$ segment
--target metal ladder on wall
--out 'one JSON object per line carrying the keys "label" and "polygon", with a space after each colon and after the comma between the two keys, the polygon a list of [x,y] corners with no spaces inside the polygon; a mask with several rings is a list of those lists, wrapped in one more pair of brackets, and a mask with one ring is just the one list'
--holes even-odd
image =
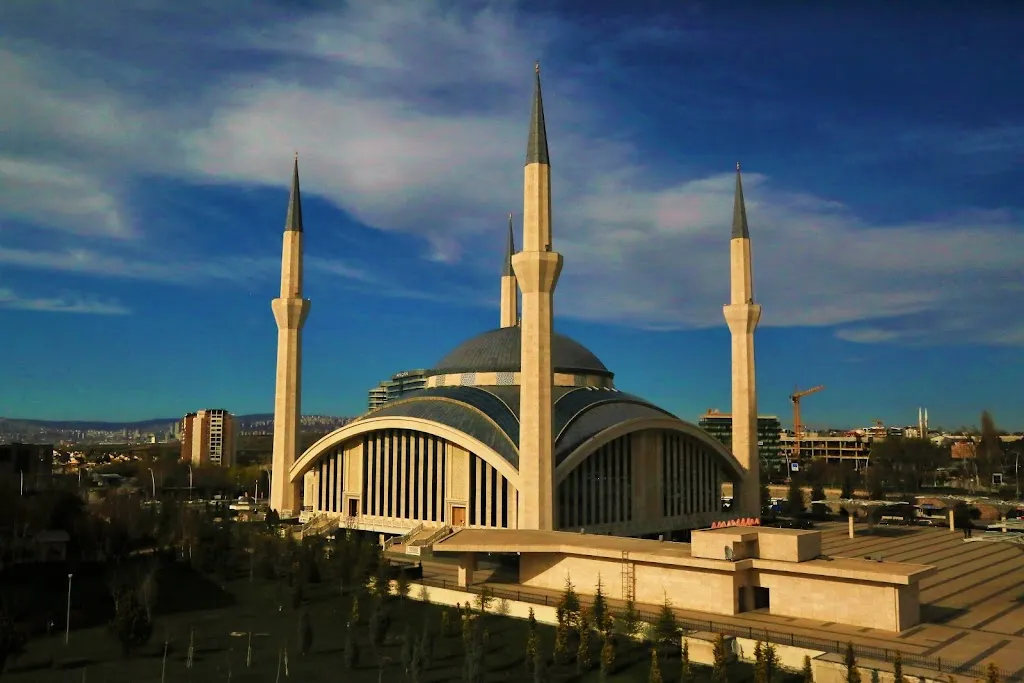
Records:
{"label": "metal ladder on wall", "polygon": [[634,567],[633,563],[629,560],[628,551],[622,551],[622,565],[621,569],[622,589],[622,594],[623,600],[633,600],[635,583]]}

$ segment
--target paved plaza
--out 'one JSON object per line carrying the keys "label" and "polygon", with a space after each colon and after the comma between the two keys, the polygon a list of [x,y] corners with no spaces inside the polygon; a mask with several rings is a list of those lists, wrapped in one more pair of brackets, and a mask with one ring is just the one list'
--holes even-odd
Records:
{"label": "paved plaza", "polygon": [[[846,523],[827,523],[816,527],[822,532],[823,554],[834,557],[881,558],[883,562],[917,563],[935,566],[939,571],[921,581],[922,623],[900,634],[866,628],[772,615],[763,610],[731,616],[676,610],[682,617],[712,620],[719,623],[815,638],[829,638],[877,648],[895,649],[952,663],[972,665],[994,662],[1005,672],[1024,675],[1024,546],[983,542],[965,542],[961,533],[942,528],[881,526],[868,533],[867,525],[857,525],[857,538],[849,539]],[[516,580],[505,571],[492,575],[483,564],[477,578],[497,589],[514,590],[537,597],[552,592],[509,585]],[[454,569],[443,561],[429,563],[424,572],[436,578],[454,579]],[[659,606],[639,606],[646,611],[655,611]]]}

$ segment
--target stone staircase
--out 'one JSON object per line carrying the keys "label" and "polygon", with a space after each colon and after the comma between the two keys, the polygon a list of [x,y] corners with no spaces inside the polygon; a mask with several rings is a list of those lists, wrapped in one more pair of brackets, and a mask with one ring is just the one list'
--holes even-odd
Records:
{"label": "stone staircase", "polygon": [[391,553],[417,556],[421,555],[423,548],[428,548],[434,543],[450,535],[454,531],[449,524],[442,527],[425,527],[421,523],[400,537],[394,537],[385,542],[384,550]]}

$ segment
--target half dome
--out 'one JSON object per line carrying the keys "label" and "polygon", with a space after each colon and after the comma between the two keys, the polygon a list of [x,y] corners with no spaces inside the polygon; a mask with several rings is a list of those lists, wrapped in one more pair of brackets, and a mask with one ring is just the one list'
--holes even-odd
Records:
{"label": "half dome", "polygon": [[[440,361],[433,369],[434,374],[447,374],[477,372],[519,372],[521,357],[521,326],[514,326],[487,331],[462,343]],[[559,373],[593,375],[608,377],[614,376],[595,354],[573,339],[557,333],[552,333],[552,359],[554,371]]]}

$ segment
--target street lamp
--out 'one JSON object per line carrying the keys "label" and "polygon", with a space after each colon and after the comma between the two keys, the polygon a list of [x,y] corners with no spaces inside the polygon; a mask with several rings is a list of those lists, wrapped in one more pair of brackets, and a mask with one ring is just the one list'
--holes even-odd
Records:
{"label": "street lamp", "polygon": [[192,465],[188,465],[189,477],[189,501],[191,502],[193,495],[193,470],[191,466]]}
{"label": "street lamp", "polygon": [[1020,454],[1019,452],[1015,454],[1015,479],[1016,497],[1020,500],[1020,489],[1019,468]]}
{"label": "street lamp", "polygon": [[69,641],[70,623],[71,599],[71,591],[73,574],[69,572],[68,577],[67,609],[66,616],[66,622],[65,645],[67,645]]}
{"label": "street lamp", "polygon": [[152,497],[155,502],[156,499],[156,492],[155,475],[152,467],[148,467],[150,475],[151,473],[152,491]]}

